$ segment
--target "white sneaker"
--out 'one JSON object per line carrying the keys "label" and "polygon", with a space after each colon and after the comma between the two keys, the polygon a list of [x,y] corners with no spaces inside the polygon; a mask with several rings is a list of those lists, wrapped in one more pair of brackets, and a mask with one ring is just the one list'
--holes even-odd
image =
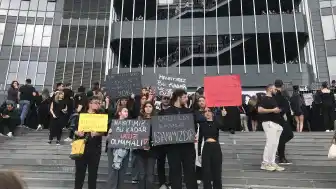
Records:
{"label": "white sneaker", "polygon": [[262,170],[271,171],[275,171],[276,169],[277,168],[269,164],[263,163],[262,162],[260,169]]}
{"label": "white sneaker", "polygon": [[197,180],[197,184],[199,185],[203,182],[201,180]]}
{"label": "white sneaker", "polygon": [[158,189],[168,189],[168,187],[164,184]]}
{"label": "white sneaker", "polygon": [[38,126],[36,130],[36,131],[43,130],[43,129],[42,125],[38,125]]}
{"label": "white sneaker", "polygon": [[65,142],[72,142],[72,139],[68,137],[69,138],[64,139]]}
{"label": "white sneaker", "polygon": [[10,132],[6,135],[9,137],[13,137],[13,136],[12,132]]}
{"label": "white sneaker", "polygon": [[0,134],[0,135],[1,136],[6,136],[1,133]]}
{"label": "white sneaker", "polygon": [[274,164],[271,166],[275,168],[275,171],[283,171],[286,169],[283,167],[278,166],[280,165]]}
{"label": "white sneaker", "polygon": [[330,130],[326,130],[326,132],[330,132]]}

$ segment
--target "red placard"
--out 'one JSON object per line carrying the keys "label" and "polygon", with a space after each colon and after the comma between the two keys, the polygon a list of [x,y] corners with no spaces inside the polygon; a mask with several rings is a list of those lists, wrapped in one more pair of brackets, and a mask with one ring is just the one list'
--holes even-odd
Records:
{"label": "red placard", "polygon": [[222,76],[215,76],[205,77],[204,80],[204,93],[206,100],[206,105],[209,107],[235,106],[241,106],[242,104],[242,90],[240,76],[238,75],[226,75]]}

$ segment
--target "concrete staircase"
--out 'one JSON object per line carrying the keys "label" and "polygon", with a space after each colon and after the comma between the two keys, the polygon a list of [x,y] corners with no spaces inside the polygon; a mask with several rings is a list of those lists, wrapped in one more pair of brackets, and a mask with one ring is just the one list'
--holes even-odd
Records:
{"label": "concrete staircase", "polygon": [[[259,170],[263,148],[265,141],[263,132],[259,132],[251,133],[237,133],[233,135],[226,133],[221,133],[220,137],[222,146],[223,158],[223,188],[240,189],[246,188],[253,189],[276,189],[293,188],[298,189],[321,188],[336,188],[336,160],[327,160],[327,154],[331,139],[333,133],[297,133],[292,141],[287,146],[288,159],[292,161],[294,165],[286,166],[286,171],[282,172],[267,172]],[[73,188],[74,182],[74,161],[68,158],[70,150],[70,145],[65,143],[60,146],[53,144],[47,144],[48,131],[30,131],[26,134],[21,131],[22,136],[18,136],[12,139],[8,139],[0,138],[0,170],[13,170],[19,173],[23,177],[27,184],[29,189],[69,189]],[[107,176],[107,156],[103,151],[100,164],[98,185],[100,189],[103,185]],[[127,189],[135,189],[136,185],[129,184]],[[126,179],[127,184],[132,180],[130,174]]]}

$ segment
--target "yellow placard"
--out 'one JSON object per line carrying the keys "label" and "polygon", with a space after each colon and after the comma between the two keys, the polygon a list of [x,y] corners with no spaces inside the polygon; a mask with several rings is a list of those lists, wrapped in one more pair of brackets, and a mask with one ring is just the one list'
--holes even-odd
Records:
{"label": "yellow placard", "polygon": [[79,120],[78,131],[89,132],[107,132],[108,119],[108,115],[106,114],[97,114],[81,113],[79,116]]}
{"label": "yellow placard", "polygon": [[76,140],[72,142],[71,156],[72,155],[82,155],[84,154],[85,146],[85,140],[83,139],[79,139],[81,140]]}

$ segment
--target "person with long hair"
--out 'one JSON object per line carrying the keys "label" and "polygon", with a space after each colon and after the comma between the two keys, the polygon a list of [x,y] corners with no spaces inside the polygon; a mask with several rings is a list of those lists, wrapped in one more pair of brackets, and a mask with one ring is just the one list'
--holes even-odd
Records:
{"label": "person with long hair", "polygon": [[[149,146],[144,149],[138,149],[133,151],[136,157],[137,161],[137,168],[139,172],[139,178],[138,189],[154,189],[153,182],[154,184],[154,173],[156,158],[155,149],[151,145],[152,138],[151,133],[151,127],[150,129]],[[146,120],[150,120],[155,113],[153,104],[151,101],[147,101],[142,106],[139,118],[142,119]]]}
{"label": "person with long hair", "polygon": [[24,182],[16,173],[8,171],[0,171],[0,177],[1,189],[23,189],[25,188],[25,184]]}
{"label": "person with long hair", "polygon": [[67,107],[66,102],[62,99],[64,99],[64,92],[60,91],[56,91],[55,94],[54,98],[50,105],[50,112],[51,116],[50,123],[50,131],[48,144],[49,143],[50,145],[52,141],[55,136],[57,139],[56,144],[60,146],[60,142],[62,134],[62,130],[64,126],[66,123],[65,116],[67,111]]}
{"label": "person with long hair", "polygon": [[18,97],[19,89],[19,85],[18,81],[14,80],[14,82],[13,80],[7,92],[7,100],[10,100],[14,102],[15,103],[15,107],[17,103],[18,105],[18,99],[19,101]]}
{"label": "person with long hair", "polygon": [[248,104],[248,115],[251,121],[252,129],[253,132],[256,132],[257,130],[258,123],[257,116],[258,112],[257,114],[257,96],[253,96],[249,99]]}
{"label": "person with long hair", "polygon": [[296,124],[296,130],[297,132],[301,132],[303,131],[304,121],[304,100],[300,93],[299,92],[299,86],[295,85],[294,87],[293,85],[293,93],[290,99],[290,103],[292,110],[293,111]]}
{"label": "person with long hair", "polygon": [[[78,121],[74,128],[76,138],[81,139],[86,138],[86,142],[83,156],[75,160],[75,189],[82,189],[84,182],[86,174],[86,170],[88,169],[88,189],[97,189],[97,177],[100,160],[102,147],[102,137],[105,133],[95,132],[86,132],[78,131]],[[81,113],[98,114],[100,106],[99,101],[101,100],[97,97],[93,96],[88,101],[87,109]]]}
{"label": "person with long hair", "polygon": [[50,93],[48,89],[43,89],[42,93],[41,91],[40,99],[41,101],[38,107],[38,111],[37,109],[38,115],[38,120],[39,124],[37,128],[37,130],[42,130],[44,127],[44,129],[49,128],[50,117],[49,110],[49,106],[51,102]]}
{"label": "person with long hair", "polygon": [[[120,148],[116,149],[112,148],[107,148],[108,164],[108,174],[107,183],[105,187],[105,188],[112,189],[122,189],[124,184],[124,179],[128,165],[129,154],[129,150],[127,149]],[[128,109],[125,107],[119,107],[116,112],[117,115],[119,120],[123,120],[128,119],[129,115]],[[112,129],[110,128],[108,133],[112,133]]]}
{"label": "person with long hair", "polygon": [[317,92],[317,95],[320,100],[321,98],[321,112],[323,119],[323,125],[326,132],[333,131],[334,129],[334,117],[335,99],[334,94],[328,87],[328,83],[323,81],[321,90]]}
{"label": "person with long hair", "polygon": [[[227,113],[225,109],[222,109],[220,117],[216,117],[210,108],[206,107],[203,112],[206,119],[206,121],[199,124],[198,151],[198,155],[201,156],[202,161],[202,175],[203,185],[204,189],[222,189],[222,181],[221,177],[222,169],[222,156],[221,147],[219,143],[219,130],[224,131],[224,127],[222,119]],[[203,150],[202,148],[202,144],[204,140]]]}

